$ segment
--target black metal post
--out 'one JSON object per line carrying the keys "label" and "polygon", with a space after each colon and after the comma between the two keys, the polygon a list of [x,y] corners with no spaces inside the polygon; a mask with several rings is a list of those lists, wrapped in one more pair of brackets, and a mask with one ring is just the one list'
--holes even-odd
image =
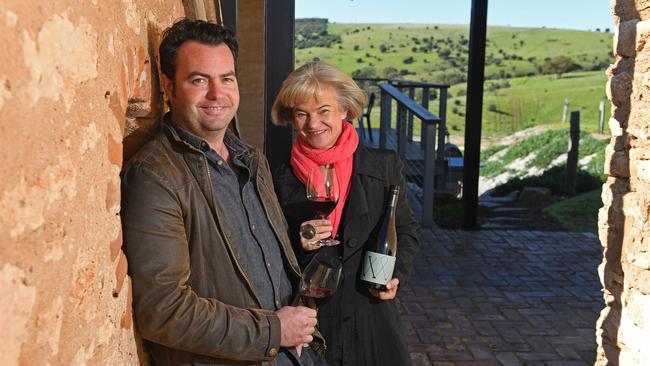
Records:
{"label": "black metal post", "polygon": [[482,121],[483,88],[484,78],[485,55],[488,0],[472,0],[469,48],[469,57],[466,116],[465,137],[465,147],[463,177],[464,219],[463,226],[464,230],[477,230],[478,206],[478,189],[480,154],[480,145]]}
{"label": "black metal post", "polygon": [[224,25],[232,29],[237,34],[237,0],[222,0],[220,2],[222,18],[223,18]]}
{"label": "black metal post", "polygon": [[292,143],[292,126],[277,126],[272,123],[271,116],[271,108],[283,81],[294,68],[294,39],[295,5],[294,0],[274,0],[272,6],[267,4],[265,8],[265,27],[266,31],[265,42],[265,122],[265,152],[271,169],[275,169],[278,165],[289,160]]}

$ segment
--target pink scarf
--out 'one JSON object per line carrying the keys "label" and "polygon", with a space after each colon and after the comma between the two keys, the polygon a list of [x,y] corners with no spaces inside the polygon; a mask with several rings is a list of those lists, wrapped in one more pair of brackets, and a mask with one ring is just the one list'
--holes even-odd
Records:
{"label": "pink scarf", "polygon": [[[294,173],[302,183],[306,186],[308,181],[310,171],[323,165],[329,164],[333,164],[336,171],[339,188],[339,200],[334,210],[327,218],[333,223],[332,237],[335,238],[341,219],[343,209],[349,193],[353,164],[353,155],[358,146],[359,139],[356,131],[352,124],[343,120],[342,131],[335,145],[326,150],[313,148],[305,142],[299,137],[295,139],[292,149],[290,162]],[[306,221],[311,218],[305,218]]]}

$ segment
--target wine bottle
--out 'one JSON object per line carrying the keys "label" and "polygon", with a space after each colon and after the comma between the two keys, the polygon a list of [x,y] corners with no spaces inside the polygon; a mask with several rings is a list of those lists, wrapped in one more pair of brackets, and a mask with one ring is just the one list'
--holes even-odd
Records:
{"label": "wine bottle", "polygon": [[360,276],[361,280],[368,282],[370,288],[382,291],[386,290],[385,284],[392,279],[396,257],[397,247],[397,240],[395,222],[396,209],[400,187],[396,185],[389,186],[388,198],[384,214],[382,225],[379,231],[376,243],[373,247],[366,251],[364,255],[362,271]]}

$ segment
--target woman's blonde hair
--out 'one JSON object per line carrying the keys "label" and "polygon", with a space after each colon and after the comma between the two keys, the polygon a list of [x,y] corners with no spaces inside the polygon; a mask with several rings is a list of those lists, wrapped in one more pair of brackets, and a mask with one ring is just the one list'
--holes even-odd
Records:
{"label": "woman's blonde hair", "polygon": [[366,102],[366,96],[352,78],[332,65],[319,61],[305,64],[292,72],[283,83],[272,107],[272,121],[278,125],[285,125],[292,122],[293,108],[297,105],[313,98],[317,101],[327,87],[332,88],[338,97],[339,107],[348,112],[347,117],[350,121],[356,119],[361,115],[362,109]]}

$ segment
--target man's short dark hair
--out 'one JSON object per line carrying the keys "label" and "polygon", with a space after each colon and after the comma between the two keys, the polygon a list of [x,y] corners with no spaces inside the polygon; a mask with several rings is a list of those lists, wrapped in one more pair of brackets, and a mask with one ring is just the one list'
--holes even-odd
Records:
{"label": "man's short dark hair", "polygon": [[184,42],[189,41],[195,41],[199,43],[214,46],[224,43],[228,46],[232,53],[235,63],[237,60],[238,47],[235,35],[230,29],[216,24],[200,20],[192,20],[184,18],[174,23],[171,27],[164,31],[163,38],[159,48],[161,72],[169,78],[173,79],[175,75],[177,58],[178,51]]}

